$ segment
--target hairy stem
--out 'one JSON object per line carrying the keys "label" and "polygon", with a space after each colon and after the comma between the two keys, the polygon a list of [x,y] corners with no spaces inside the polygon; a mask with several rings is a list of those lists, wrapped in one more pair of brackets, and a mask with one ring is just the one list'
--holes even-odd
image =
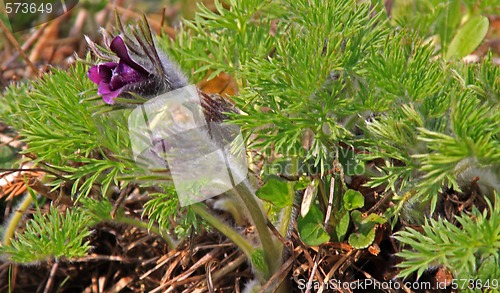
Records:
{"label": "hairy stem", "polygon": [[261,242],[266,262],[268,267],[268,271],[271,275],[265,276],[267,279],[281,266],[281,250],[278,243],[274,241],[274,238],[271,232],[267,226],[267,221],[261,208],[257,201],[250,183],[246,178],[243,182],[235,187],[236,193],[243,203],[248,211],[252,221],[255,226]]}
{"label": "hairy stem", "polygon": [[250,261],[252,253],[254,249],[253,246],[238,233],[231,228],[209,212],[203,204],[198,203],[191,206],[191,207],[194,212],[227,237],[240,248]]}
{"label": "hairy stem", "polygon": [[2,241],[3,245],[10,245],[11,240],[14,236],[15,231],[25,211],[29,208],[33,201],[33,196],[28,192],[23,198],[20,204],[16,207],[7,224],[3,237]]}

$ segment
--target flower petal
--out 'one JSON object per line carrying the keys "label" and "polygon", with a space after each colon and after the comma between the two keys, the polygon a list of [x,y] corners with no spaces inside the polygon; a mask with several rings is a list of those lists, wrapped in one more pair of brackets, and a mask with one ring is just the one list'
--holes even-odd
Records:
{"label": "flower petal", "polygon": [[112,41],[109,47],[110,47],[111,51],[115,53],[120,59],[124,61],[127,65],[144,74],[148,74],[145,68],[133,61],[128,52],[128,49],[125,44],[121,36],[116,36]]}
{"label": "flower petal", "polygon": [[124,86],[127,84],[134,83],[146,80],[147,76],[137,71],[129,66],[124,62],[123,63],[121,59],[117,67],[113,72],[112,76],[109,82],[110,88],[113,90]]}
{"label": "flower petal", "polygon": [[118,65],[118,63],[114,62],[106,62],[108,63],[100,64],[99,67],[99,75],[102,81],[108,82],[110,81],[112,77],[113,71]]}
{"label": "flower petal", "polygon": [[108,104],[114,104],[114,99],[118,96],[119,96],[122,91],[122,87],[116,90],[111,90],[109,84],[102,82],[100,82],[98,86],[98,94],[102,95],[103,100]]}
{"label": "flower petal", "polygon": [[88,76],[91,81],[97,84],[99,84],[101,81],[108,82],[111,80],[112,74],[112,70],[116,68],[119,64],[115,62],[106,62],[108,63],[99,64],[90,68],[88,72]]}
{"label": "flower petal", "polygon": [[98,85],[101,80],[101,79],[99,75],[98,65],[94,66],[92,66],[89,70],[87,74],[90,80]]}

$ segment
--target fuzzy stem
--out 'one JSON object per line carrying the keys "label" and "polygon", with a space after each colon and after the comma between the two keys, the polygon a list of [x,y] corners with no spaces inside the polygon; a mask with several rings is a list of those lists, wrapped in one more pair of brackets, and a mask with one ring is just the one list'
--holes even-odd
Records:
{"label": "fuzzy stem", "polygon": [[[297,203],[298,197],[297,199],[298,194],[296,191],[293,196],[293,202],[291,206],[284,207],[282,211],[280,225],[278,229],[280,233],[283,237],[287,239],[288,237],[287,233],[290,231],[290,227],[295,223],[292,223],[296,221],[296,217],[293,216],[293,210],[296,203],[300,206],[300,202]],[[297,156],[293,156],[291,159],[291,168],[290,173],[294,175],[298,175],[298,169],[299,161]]]}
{"label": "fuzzy stem", "polygon": [[280,233],[282,237],[287,238],[287,234],[289,230],[291,223],[292,217],[292,213],[294,206],[292,205],[284,208],[283,209],[281,215],[281,221],[278,230]]}
{"label": "fuzzy stem", "polygon": [[161,236],[166,242],[167,243],[170,250],[175,248],[177,245],[176,241],[173,239],[164,231],[155,226],[149,227],[148,224],[138,220],[122,216],[114,218],[114,221],[121,223],[130,225],[135,226],[139,228],[145,229],[150,231]]}
{"label": "fuzzy stem", "polygon": [[240,248],[248,259],[251,260],[251,256],[254,249],[252,245],[241,236],[241,235],[225,224],[207,210],[204,205],[198,203],[191,206],[191,207],[194,212],[227,237]]}
{"label": "fuzzy stem", "polygon": [[265,259],[268,267],[268,271],[270,275],[266,275],[265,278],[269,279],[276,270],[280,267],[282,262],[280,252],[281,250],[274,240],[273,236],[267,225],[267,221],[261,208],[257,201],[248,179],[245,179],[243,182],[235,187],[236,193],[242,201],[250,215],[252,221],[255,226],[264,251]]}
{"label": "fuzzy stem", "polygon": [[27,193],[23,198],[21,202],[17,208],[15,210],[11,216],[9,220],[3,236],[2,243],[7,246],[11,244],[11,239],[14,237],[15,231],[24,213],[29,207],[32,203],[33,202],[33,198],[31,194]]}

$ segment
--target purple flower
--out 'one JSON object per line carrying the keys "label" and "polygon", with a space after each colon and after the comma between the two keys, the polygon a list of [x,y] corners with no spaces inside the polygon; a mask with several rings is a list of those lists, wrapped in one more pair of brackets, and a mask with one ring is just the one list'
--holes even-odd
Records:
{"label": "purple flower", "polygon": [[108,104],[113,104],[116,97],[130,89],[136,88],[139,84],[144,82],[148,79],[149,75],[146,69],[137,63],[130,57],[127,46],[125,44],[121,36],[115,36],[109,46],[110,50],[119,58],[119,62],[108,62],[92,66],[88,72],[88,78],[98,85],[98,94],[102,95],[104,101]]}

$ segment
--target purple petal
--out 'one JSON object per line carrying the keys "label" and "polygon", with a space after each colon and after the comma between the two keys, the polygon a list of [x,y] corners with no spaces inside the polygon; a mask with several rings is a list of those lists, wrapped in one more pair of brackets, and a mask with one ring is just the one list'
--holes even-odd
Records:
{"label": "purple petal", "polygon": [[98,72],[98,66],[93,66],[89,69],[88,74],[88,76],[91,81],[97,84],[101,81],[101,79]]}
{"label": "purple petal", "polygon": [[121,36],[116,36],[112,41],[110,45],[110,47],[111,51],[115,53],[120,59],[124,61],[127,65],[144,74],[147,74],[147,71],[141,66],[134,61],[133,61],[128,52],[128,50]]}
{"label": "purple petal", "polygon": [[114,104],[114,99],[118,96],[119,96],[122,91],[122,87],[116,90],[111,90],[109,84],[102,82],[98,84],[98,94],[102,95],[103,100],[108,104]]}
{"label": "purple petal", "polygon": [[115,62],[106,62],[108,63],[101,64],[94,66],[91,67],[88,72],[88,76],[91,81],[97,84],[99,84],[101,81],[108,82],[111,80],[112,74],[112,70],[118,66],[119,65]]}
{"label": "purple petal", "polygon": [[109,84],[111,89],[116,89],[125,86],[126,84],[139,82],[145,80],[147,77],[143,74],[137,71],[126,64],[120,60],[120,62],[115,70],[113,70],[113,74],[110,80]]}
{"label": "purple petal", "polygon": [[112,77],[113,71],[118,65],[118,63],[114,62],[106,62],[108,63],[100,64],[99,67],[99,75],[102,81],[108,82],[110,81]]}

